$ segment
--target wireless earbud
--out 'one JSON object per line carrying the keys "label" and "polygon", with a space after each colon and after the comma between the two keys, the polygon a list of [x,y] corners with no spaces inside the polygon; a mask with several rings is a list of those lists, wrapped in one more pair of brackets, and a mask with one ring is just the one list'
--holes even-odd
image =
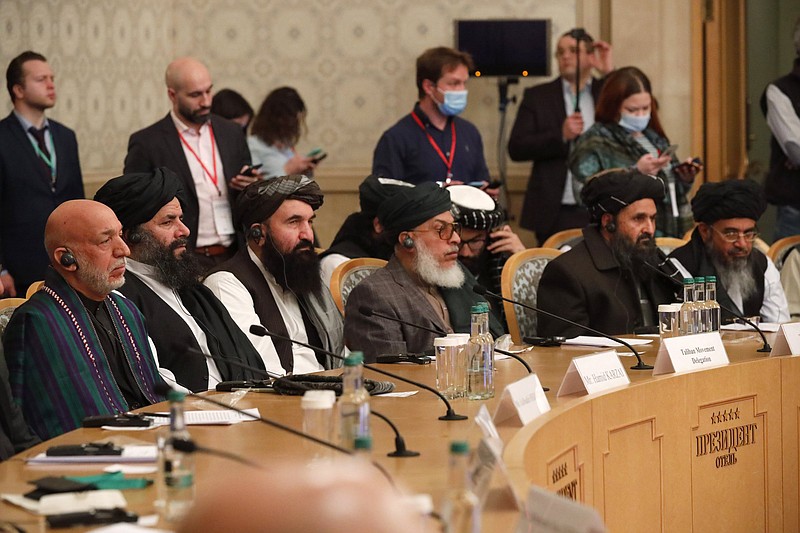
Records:
{"label": "wireless earbud", "polygon": [[403,247],[407,249],[411,249],[413,248],[415,244],[413,238],[409,235],[407,235],[402,241],[401,243]]}
{"label": "wireless earbud", "polygon": [[71,251],[67,250],[66,252],[62,254],[59,261],[61,265],[67,268],[74,266],[77,268],[77,261],[75,257]]}
{"label": "wireless earbud", "polygon": [[604,228],[607,232],[611,233],[615,232],[617,228],[615,222],[611,220]]}

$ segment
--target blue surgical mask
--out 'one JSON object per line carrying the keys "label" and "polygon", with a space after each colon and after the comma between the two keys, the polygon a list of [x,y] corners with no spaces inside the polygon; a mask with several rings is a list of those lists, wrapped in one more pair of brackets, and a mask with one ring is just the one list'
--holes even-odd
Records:
{"label": "blue surgical mask", "polygon": [[462,90],[442,91],[437,88],[444,96],[443,102],[436,102],[441,113],[446,116],[454,116],[459,114],[466,108],[468,91],[466,90]]}
{"label": "blue surgical mask", "polygon": [[632,132],[641,132],[646,129],[650,121],[650,114],[640,116],[624,113],[622,113],[619,121],[619,125]]}

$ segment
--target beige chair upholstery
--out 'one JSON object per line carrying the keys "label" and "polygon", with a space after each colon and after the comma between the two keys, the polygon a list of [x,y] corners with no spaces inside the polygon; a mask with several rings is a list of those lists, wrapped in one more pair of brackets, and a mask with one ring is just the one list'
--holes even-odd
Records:
{"label": "beige chair upholstery", "polygon": [[39,290],[40,290],[44,283],[44,281],[36,281],[31,284],[28,288],[26,293],[25,298],[29,298]]}
{"label": "beige chair upholstery", "polygon": [[356,285],[376,270],[385,266],[387,261],[375,258],[355,258],[344,262],[336,267],[332,274],[330,285],[331,293],[338,308],[343,315],[347,299],[350,293]]}
{"label": "beige chair upholstery", "polygon": [[[501,278],[501,289],[503,297],[520,301],[532,306],[536,306],[538,285],[547,263],[562,254],[560,250],[542,247],[523,250],[512,255],[504,265]],[[524,309],[508,302],[503,302],[509,331],[515,344],[521,344],[523,336],[536,336],[538,313]]]}
{"label": "beige chair upholstery", "polygon": [[570,248],[574,246],[583,239],[582,228],[574,228],[572,229],[562,230],[550,236],[541,246],[543,248],[551,248],[561,250],[562,247],[566,246]]}
{"label": "beige chair upholstery", "polygon": [[779,271],[781,270],[784,262],[792,249],[800,245],[800,235],[793,236],[787,237],[778,240],[770,246],[767,254],[775,264]]}
{"label": "beige chair upholstery", "polygon": [[656,246],[663,252],[668,255],[675,249],[683,246],[689,242],[686,240],[670,237],[656,237]]}
{"label": "beige chair upholstery", "polygon": [[24,298],[8,298],[4,299],[0,299],[0,340],[1,340],[7,325],[16,308],[27,300]]}

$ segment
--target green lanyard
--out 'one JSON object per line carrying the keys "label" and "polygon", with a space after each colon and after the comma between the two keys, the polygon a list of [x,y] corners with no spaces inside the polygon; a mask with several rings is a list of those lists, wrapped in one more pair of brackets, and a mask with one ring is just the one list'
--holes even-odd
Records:
{"label": "green lanyard", "polygon": [[51,178],[55,178],[56,171],[54,161],[52,155],[48,157],[47,155],[42,152],[38,145],[38,141],[34,138],[34,143],[32,143],[36,154],[44,161],[50,170]]}

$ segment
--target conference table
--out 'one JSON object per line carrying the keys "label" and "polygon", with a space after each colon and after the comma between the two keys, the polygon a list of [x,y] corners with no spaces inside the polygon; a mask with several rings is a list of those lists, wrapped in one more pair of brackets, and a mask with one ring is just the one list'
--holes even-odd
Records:
{"label": "conference table", "polygon": [[[512,488],[524,502],[532,483],[597,509],[610,531],[724,532],[800,531],[800,462],[798,441],[800,422],[800,358],[791,356],[773,357],[755,351],[762,345],[754,332],[722,332],[730,364],[701,371],[653,376],[652,371],[627,370],[631,384],[595,394],[555,395],[573,358],[602,350],[585,346],[537,347],[521,353],[546,388],[551,410],[524,426],[510,419],[496,427],[505,444],[503,457]],[[527,372],[517,360],[496,360],[495,397],[486,401],[452,400],[455,411],[470,418],[464,421],[439,421],[446,407],[430,392],[395,380],[396,391],[419,391],[410,397],[371,397],[371,407],[390,418],[404,436],[408,448],[422,453],[418,458],[392,458],[385,455],[394,449],[394,434],[386,423],[372,417],[373,457],[405,492],[431,494],[438,509],[446,492],[449,442],[462,438],[475,447],[482,435],[474,420],[482,405],[494,413],[504,387],[527,376]],[[295,436],[255,421],[226,426],[190,426],[193,439],[202,446],[226,450],[265,466],[293,460],[305,461],[314,453],[313,446]],[[110,431],[81,428],[47,441],[0,464],[0,493],[26,493],[33,487],[27,482],[48,475],[87,475],[100,472],[102,466],[86,465],[47,467],[26,465],[25,459],[58,444],[75,444],[111,438],[155,442],[155,431]],[[298,429],[302,428],[301,397],[249,392],[235,405],[239,408],[257,407],[262,416]],[[503,490],[503,476],[495,475],[483,514],[483,532],[514,531],[520,512],[508,490]],[[226,459],[198,454],[196,481],[198,487],[218,481]],[[380,365],[381,368],[435,387],[435,365],[401,365]],[[129,510],[145,515],[154,513],[155,488],[124,491]],[[42,519],[6,502],[0,502],[0,517],[35,532]],[[656,337],[651,344],[640,348],[644,362],[654,364],[660,341]],[[211,409],[207,402],[187,397],[186,409]],[[625,369],[636,361],[618,348]],[[395,381],[366,370],[366,378]],[[146,410],[167,410],[166,403]],[[223,400],[226,393],[207,393]]]}

